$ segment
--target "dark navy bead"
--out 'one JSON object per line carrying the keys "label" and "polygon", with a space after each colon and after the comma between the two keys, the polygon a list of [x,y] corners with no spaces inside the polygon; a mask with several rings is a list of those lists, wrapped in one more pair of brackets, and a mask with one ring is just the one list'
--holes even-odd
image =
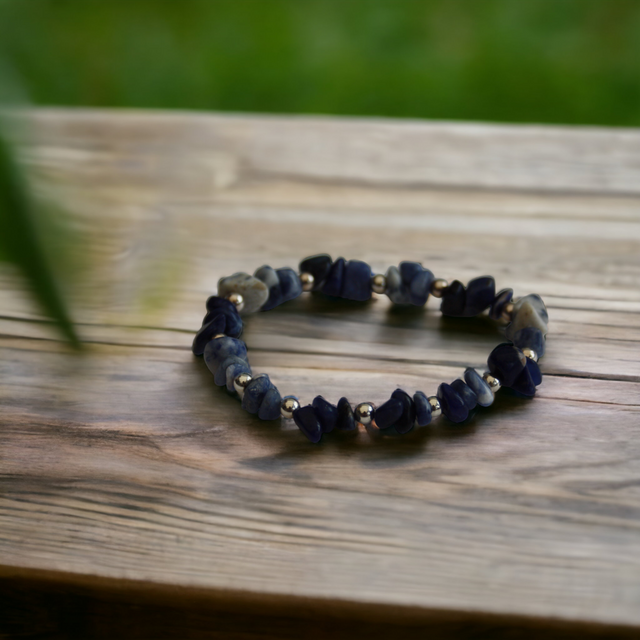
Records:
{"label": "dark navy bead", "polygon": [[218,296],[211,296],[206,300],[206,305],[207,311],[212,311],[215,309],[222,309],[229,312],[237,312],[235,305],[225,298]]}
{"label": "dark navy bead", "polygon": [[514,345],[521,349],[529,348],[535,351],[538,357],[542,357],[545,352],[545,345],[546,341],[544,335],[540,329],[535,327],[526,327],[516,332],[513,338]]}
{"label": "dark navy bead", "polygon": [[217,386],[225,386],[227,381],[227,368],[232,365],[239,364],[243,366],[238,372],[238,373],[245,372],[250,373],[250,368],[247,362],[237,356],[229,356],[219,365],[214,375],[214,381]]}
{"label": "dark navy bead", "polygon": [[293,418],[300,431],[313,443],[318,443],[322,436],[322,431],[314,409],[311,405],[307,405],[298,409],[293,412]]}
{"label": "dark navy bead", "polygon": [[418,391],[414,394],[413,398],[416,414],[416,424],[421,427],[428,425],[431,421],[431,406],[426,395],[422,391]]}
{"label": "dark navy bead", "polygon": [[477,406],[477,396],[469,386],[461,379],[457,379],[450,384],[453,389],[460,397],[463,401],[467,409],[471,410]]}
{"label": "dark navy bead", "polygon": [[393,392],[391,397],[400,401],[403,407],[401,415],[394,425],[396,430],[400,434],[405,434],[411,430],[414,426],[416,414],[415,408],[411,396],[401,389],[397,389]]}
{"label": "dark navy bead", "polygon": [[269,292],[269,296],[266,302],[262,305],[261,310],[266,311],[270,310],[281,304],[284,301],[279,278],[277,273],[272,267],[265,265],[255,271],[254,276],[266,284]]}
{"label": "dark navy bead", "polygon": [[258,417],[263,420],[275,420],[281,417],[281,404],[282,400],[281,395],[277,389],[273,385],[265,395],[260,405],[258,413]]}
{"label": "dark navy bead", "polygon": [[463,284],[459,280],[454,280],[445,291],[442,298],[441,311],[443,315],[452,316],[461,316],[464,312],[466,301],[466,292]]}
{"label": "dark navy bead", "polygon": [[251,368],[246,361],[243,365],[238,362],[238,363],[231,364],[227,367],[225,372],[226,378],[226,387],[229,392],[235,392],[234,381],[236,376],[242,373],[246,373],[251,374]]}
{"label": "dark navy bead", "polygon": [[248,412],[254,414],[258,413],[261,404],[272,385],[268,375],[262,374],[252,379],[244,390],[242,401],[242,408]]}
{"label": "dark navy bead", "polygon": [[490,310],[489,317],[494,320],[500,320],[506,304],[512,300],[513,294],[513,290],[509,288],[506,288],[497,293]]}
{"label": "dark navy bead", "polygon": [[224,314],[220,313],[214,317],[211,321],[206,324],[204,324],[195,336],[192,345],[192,352],[198,356],[202,355],[207,344],[215,335],[224,333],[226,322]]}
{"label": "dark navy bead", "polygon": [[228,336],[237,338],[241,335],[243,327],[243,322],[235,306],[229,301],[224,298],[216,296],[211,296],[207,301],[207,313],[203,321],[203,325],[208,323],[215,317],[221,314],[225,316],[226,322],[225,329],[221,332]]}
{"label": "dark navy bead", "polygon": [[[533,377],[533,375],[537,375],[540,380],[539,373],[539,369],[535,370],[528,366],[525,367],[515,380],[509,387],[517,394],[522,396],[531,397],[535,395],[536,387]],[[534,361],[530,360],[528,362],[532,362],[537,369],[537,365]]]}
{"label": "dark navy bead", "polygon": [[356,429],[356,424],[353,411],[346,397],[342,397],[337,404],[338,416],[336,426],[339,431],[351,431]]}
{"label": "dark navy bead", "polygon": [[341,293],[344,274],[345,260],[344,258],[338,258],[331,267],[327,275],[321,291],[329,296],[339,297]]}
{"label": "dark navy bead", "polygon": [[330,403],[321,396],[317,396],[313,401],[312,405],[316,412],[317,417],[322,429],[323,433],[330,433],[336,426],[338,418],[338,410],[336,406]]}
{"label": "dark navy bead", "polygon": [[399,269],[402,281],[405,285],[409,286],[413,280],[419,273],[423,271],[423,268],[421,264],[417,262],[408,261],[404,261],[399,264]]}
{"label": "dark navy bead", "polygon": [[341,294],[341,298],[358,301],[365,301],[371,299],[371,281],[372,273],[371,268],[367,263],[357,260],[349,260],[345,266]]}
{"label": "dark navy bead", "polygon": [[472,391],[476,394],[477,402],[480,406],[485,407],[490,406],[494,400],[494,394],[489,386],[475,369],[471,368],[467,368],[464,373],[464,378],[466,383]]}
{"label": "dark navy bead", "polygon": [[391,427],[401,418],[404,408],[403,403],[397,398],[392,396],[391,398],[375,410],[375,422],[379,429],[386,429]]}
{"label": "dark navy bead", "polygon": [[237,339],[229,337],[223,337],[208,341],[204,351],[204,359],[207,366],[214,375],[221,363],[229,356],[237,356],[242,359],[247,360],[247,351],[245,343]]}
{"label": "dark navy bead", "polygon": [[526,366],[531,376],[533,383],[537,386],[542,383],[542,374],[538,363],[531,359],[527,358]]}
{"label": "dark navy bead", "polygon": [[429,294],[431,285],[434,279],[434,274],[430,271],[425,269],[415,275],[409,286],[409,291],[411,303],[416,306],[423,306],[427,301]]}
{"label": "dark navy bead", "polygon": [[503,343],[494,348],[488,359],[488,367],[490,371],[500,382],[503,386],[510,387],[524,368],[525,368],[527,359],[524,355],[521,350],[509,343]]}
{"label": "dark navy bead", "polygon": [[466,297],[464,315],[469,317],[477,315],[486,309],[490,307],[494,300],[495,296],[495,281],[493,277],[487,276],[472,279],[467,285],[466,290]]}
{"label": "dark navy bead", "polygon": [[456,424],[462,422],[468,417],[469,412],[462,399],[449,384],[443,383],[438,387],[437,396],[440,403],[443,415]]}
{"label": "dark navy bead", "polygon": [[277,275],[279,279],[282,294],[283,302],[287,302],[296,298],[302,294],[302,285],[298,275],[292,268],[281,268],[276,270]]}
{"label": "dark navy bead", "polygon": [[309,273],[313,276],[314,280],[313,290],[317,290],[321,288],[332,264],[332,258],[327,254],[321,254],[309,257],[300,262],[299,267],[299,273]]}

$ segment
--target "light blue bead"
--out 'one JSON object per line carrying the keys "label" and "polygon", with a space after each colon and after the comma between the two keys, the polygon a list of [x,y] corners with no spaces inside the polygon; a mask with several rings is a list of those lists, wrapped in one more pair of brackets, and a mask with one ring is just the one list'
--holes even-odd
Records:
{"label": "light blue bead", "polygon": [[485,407],[490,406],[494,400],[494,395],[490,387],[478,373],[474,368],[467,368],[464,373],[464,379],[466,383],[476,395],[478,405]]}

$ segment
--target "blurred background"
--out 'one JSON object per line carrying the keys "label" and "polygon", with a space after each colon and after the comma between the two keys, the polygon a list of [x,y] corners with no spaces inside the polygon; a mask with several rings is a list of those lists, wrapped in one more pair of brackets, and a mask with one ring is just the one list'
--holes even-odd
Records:
{"label": "blurred background", "polygon": [[[640,2],[633,0],[285,0],[0,0],[0,102],[54,106],[169,109],[294,114],[313,114],[579,125],[640,126]],[[15,133],[7,126],[0,130],[0,258],[18,269],[48,317],[56,318],[72,341],[75,335],[60,292],[71,288],[82,243],[65,229],[63,212],[50,199],[37,201],[9,140]]]}
{"label": "blurred background", "polygon": [[307,113],[521,122],[638,126],[640,117],[640,2],[633,0],[314,0],[0,0],[0,57],[18,73],[35,104],[110,107],[132,107],[288,113]]}

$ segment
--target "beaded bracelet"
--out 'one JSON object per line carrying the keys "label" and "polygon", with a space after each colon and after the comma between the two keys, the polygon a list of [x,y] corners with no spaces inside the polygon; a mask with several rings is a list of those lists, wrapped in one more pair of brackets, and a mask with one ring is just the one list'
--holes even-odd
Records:
{"label": "beaded bracelet", "polygon": [[[333,259],[328,255],[322,254],[303,259],[297,272],[290,268],[273,269],[264,265],[252,275],[237,273],[218,282],[218,295],[209,297],[206,303],[207,312],[193,342],[192,350],[196,356],[202,355],[218,386],[224,386],[242,400],[242,408],[264,420],[293,419],[304,435],[313,443],[319,442],[323,434],[334,430],[349,431],[357,428],[357,423],[403,434],[415,427],[424,427],[441,414],[453,423],[463,423],[477,406],[486,407],[493,403],[495,394],[501,387],[509,387],[516,395],[532,397],[542,379],[537,360],[544,355],[548,320],[548,313],[542,299],[536,293],[514,300],[512,289],[504,289],[496,294],[494,278],[486,276],[473,279],[465,286],[457,279],[450,284],[416,262],[405,262],[389,268],[386,275],[374,274],[368,264],[358,260]],[[335,406],[319,395],[308,406],[301,406],[296,396],[282,396],[266,374],[252,376],[245,343],[239,339],[243,328],[242,314],[269,310],[301,295],[303,291],[320,292],[329,296],[359,301],[369,300],[373,294],[386,294],[395,305],[424,306],[429,296],[442,299],[441,310],[445,316],[470,317],[488,311],[489,317],[507,324],[505,334],[509,341],[498,345],[488,357],[488,370],[482,376],[473,368],[466,368],[462,379],[440,385],[435,396],[427,396],[419,390],[412,397],[402,389],[395,390],[388,401],[376,408],[372,402],[362,402],[353,409],[345,396]]]}

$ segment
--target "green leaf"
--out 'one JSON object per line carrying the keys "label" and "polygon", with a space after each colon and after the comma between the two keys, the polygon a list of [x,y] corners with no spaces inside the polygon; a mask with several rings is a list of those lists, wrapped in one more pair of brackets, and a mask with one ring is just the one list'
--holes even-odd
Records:
{"label": "green leaf", "polygon": [[36,221],[35,201],[31,196],[28,185],[15,158],[9,143],[0,135],[0,258],[13,264],[20,270],[45,314],[55,320],[62,332],[74,347],[79,347],[80,343],[62,296],[51,265],[37,232]]}

